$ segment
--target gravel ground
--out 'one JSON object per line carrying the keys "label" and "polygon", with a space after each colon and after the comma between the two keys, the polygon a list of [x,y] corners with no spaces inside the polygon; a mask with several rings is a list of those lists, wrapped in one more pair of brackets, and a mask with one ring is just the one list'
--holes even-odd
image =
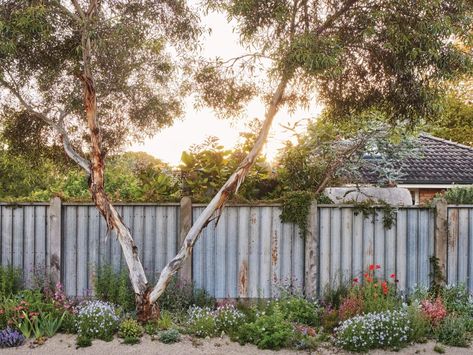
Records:
{"label": "gravel ground", "polygon": [[[92,346],[87,348],[76,349],[75,344],[75,335],[70,335],[59,334],[47,340],[45,344],[36,347],[29,342],[19,348],[9,349],[0,349],[0,354],[66,355],[73,354],[96,355],[134,354],[147,355],[167,354],[174,355],[230,355],[275,354],[281,355],[292,354],[309,354],[305,351],[300,351],[282,350],[278,351],[260,350],[252,345],[241,346],[224,338],[196,340],[184,335],[181,342],[170,345],[163,344],[157,341],[152,341],[149,336],[144,336],[140,344],[131,346],[123,344],[121,340],[117,338],[110,342],[105,342],[98,340],[94,340]],[[370,352],[371,355],[377,355],[438,354],[432,350],[436,344],[433,341],[425,344],[417,344],[396,352],[382,351],[378,350]],[[445,353],[454,355],[473,354],[473,348],[462,348],[444,347]],[[312,354],[326,355],[333,354],[347,354],[349,353],[328,347],[319,349]]]}

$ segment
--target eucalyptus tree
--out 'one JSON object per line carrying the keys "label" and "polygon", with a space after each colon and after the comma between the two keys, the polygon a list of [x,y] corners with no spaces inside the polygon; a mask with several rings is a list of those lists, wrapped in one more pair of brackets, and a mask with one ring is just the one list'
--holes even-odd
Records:
{"label": "eucalyptus tree", "polygon": [[33,134],[36,139],[48,144],[59,138],[67,155],[86,171],[89,177],[89,189],[95,204],[105,219],[108,229],[116,232],[123,251],[136,297],[138,314],[142,320],[150,317],[155,309],[149,301],[150,288],[135,244],[128,228],[110,202],[104,188],[104,167],[106,153],[122,147],[130,140],[150,136],[161,128],[169,125],[182,113],[181,96],[182,54],[194,47],[201,30],[197,16],[184,0],[175,0],[0,0],[0,88],[3,126],[8,127],[11,135]]}
{"label": "eucalyptus tree", "polygon": [[443,82],[472,69],[471,53],[458,43],[472,43],[473,2],[466,0],[294,0],[218,0],[206,2],[211,10],[223,11],[236,26],[241,42],[248,50],[247,54],[228,60],[219,59],[202,67],[197,75],[195,84],[200,91],[200,102],[213,107],[221,116],[231,116],[241,113],[248,101],[258,96],[266,102],[266,112],[262,126],[253,148],[194,223],[178,253],[163,270],[157,284],[151,294],[151,302],[157,300],[189,254],[201,232],[217,213],[217,219],[229,197],[237,191],[254,163],[266,139],[274,117],[283,106],[291,108],[304,106],[314,100],[319,100],[327,106],[334,117],[345,117],[360,114],[369,109],[379,110],[391,122],[414,122],[423,117],[436,114]]}
{"label": "eucalyptus tree", "polygon": [[[411,121],[435,113],[442,82],[471,69],[471,57],[452,38],[468,42],[471,33],[472,5],[469,0],[343,0],[227,0],[207,1],[211,10],[223,11],[235,24],[249,53],[227,61],[219,60],[201,67],[190,87],[199,93],[200,103],[214,107],[219,114],[226,117],[241,113],[247,102],[259,95],[267,104],[264,121],[254,146],[193,225],[178,253],[163,270],[155,287],[150,289],[132,237],[104,191],[103,167],[105,153],[128,138],[150,134],[170,122],[181,110],[174,88],[179,78],[166,51],[167,43],[190,45],[195,43],[195,18],[184,2],[179,0],[87,0],[32,0],[28,1],[0,0],[0,84],[3,88],[1,100],[3,106],[15,112],[27,113],[27,117],[44,122],[60,136],[67,154],[90,174],[89,187],[94,201],[110,228],[116,231],[125,256],[137,302],[138,315],[143,320],[153,315],[155,303],[193,248],[198,237],[216,213],[218,217],[229,197],[237,191],[254,163],[266,139],[274,117],[283,106],[291,108],[306,105],[315,98],[324,102],[335,115],[354,115],[374,106],[392,121]],[[87,160],[80,151],[88,153]]]}

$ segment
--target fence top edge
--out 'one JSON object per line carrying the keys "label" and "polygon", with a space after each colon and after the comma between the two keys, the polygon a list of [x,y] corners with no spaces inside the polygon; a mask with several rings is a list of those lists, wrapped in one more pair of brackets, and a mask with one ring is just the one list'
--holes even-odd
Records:
{"label": "fence top edge", "polygon": [[[115,203],[111,203],[115,206],[169,206],[180,207],[180,202],[164,202],[160,203],[150,202],[119,202]],[[261,202],[257,203],[228,203],[227,207],[281,207],[282,203],[268,203]],[[0,206],[8,206],[12,207],[17,206],[50,206],[50,202],[0,202]],[[357,205],[349,204],[317,204],[317,207],[322,208],[353,208]],[[67,206],[95,206],[93,202],[62,202],[62,205]],[[434,206],[404,206],[400,205],[400,206],[393,205],[392,207],[400,209],[434,209]],[[447,208],[473,208],[473,204],[448,204]],[[204,203],[193,203],[191,206],[200,208],[208,206]],[[373,205],[374,208],[382,208],[385,206],[379,205]]]}
{"label": "fence top edge", "polygon": [[447,208],[473,208],[473,205],[471,204],[467,205],[469,204],[449,204],[448,203]]}
{"label": "fence top edge", "polygon": [[[180,206],[180,203],[170,202],[161,203],[145,202],[119,202],[115,203],[111,202],[113,206],[173,206],[177,207]],[[95,204],[91,202],[63,202],[62,205],[65,206],[95,206]]]}
{"label": "fence top edge", "polygon": [[48,202],[0,202],[0,206],[12,207],[19,206],[50,206],[50,203]]}

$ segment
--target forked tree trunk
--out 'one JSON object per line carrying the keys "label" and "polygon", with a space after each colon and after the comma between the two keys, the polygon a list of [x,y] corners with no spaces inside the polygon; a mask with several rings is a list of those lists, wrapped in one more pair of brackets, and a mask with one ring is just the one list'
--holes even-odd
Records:
{"label": "forked tree trunk", "polygon": [[108,230],[115,230],[125,258],[129,271],[132,286],[135,293],[137,316],[140,321],[144,322],[159,315],[158,307],[150,302],[150,291],[147,279],[141,262],[139,256],[138,249],[132,237],[129,229],[123,222],[121,217],[110,201],[104,189],[104,171],[105,167],[104,156],[102,149],[102,140],[100,131],[97,121],[97,108],[96,95],[92,71],[90,67],[91,57],[91,50],[90,39],[87,34],[85,29],[82,40],[83,56],[83,73],[79,76],[83,84],[85,113],[90,136],[90,169],[89,188],[94,202],[96,206],[105,219]]}
{"label": "forked tree trunk", "polygon": [[186,236],[178,253],[165,267],[162,271],[156,285],[153,289],[150,296],[150,302],[155,303],[165,290],[171,280],[173,275],[179,270],[187,258],[191,254],[194,245],[203,230],[211,221],[214,217],[219,218],[225,204],[232,195],[237,192],[256,160],[267,138],[273,120],[278,110],[283,97],[284,92],[288,82],[288,78],[285,75],[281,80],[273,96],[270,104],[265,115],[265,119],[254,146],[248,155],[241,163],[237,169],[226,182],[214,197],[195,222]]}

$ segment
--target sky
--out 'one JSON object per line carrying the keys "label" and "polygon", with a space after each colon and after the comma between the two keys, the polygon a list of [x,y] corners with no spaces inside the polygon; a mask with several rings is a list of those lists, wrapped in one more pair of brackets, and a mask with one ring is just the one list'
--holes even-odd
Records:
{"label": "sky", "polygon": [[[179,164],[182,151],[186,150],[193,144],[200,144],[209,136],[217,136],[224,147],[231,148],[238,142],[240,132],[245,131],[245,123],[255,118],[263,119],[265,110],[263,104],[257,100],[252,101],[247,107],[246,115],[247,119],[240,120],[236,123],[229,120],[218,119],[211,109],[204,109],[198,110],[193,107],[192,99],[188,99],[185,104],[185,114],[183,119],[174,122],[173,126],[162,130],[152,138],[146,140],[142,143],[131,146],[129,151],[144,151],[168,163],[175,165]],[[211,27],[211,32],[203,41],[202,55],[209,58],[219,57],[225,59],[236,57],[247,52],[239,44],[238,35],[233,32],[233,28],[227,21],[224,14],[219,13],[210,13],[202,19],[205,26]],[[267,142],[263,152],[270,161],[274,159],[278,151],[286,140],[293,138],[293,134],[285,129],[280,125],[292,124],[304,118],[317,116],[321,109],[317,104],[307,110],[298,111],[291,115],[283,110],[276,116]]]}

